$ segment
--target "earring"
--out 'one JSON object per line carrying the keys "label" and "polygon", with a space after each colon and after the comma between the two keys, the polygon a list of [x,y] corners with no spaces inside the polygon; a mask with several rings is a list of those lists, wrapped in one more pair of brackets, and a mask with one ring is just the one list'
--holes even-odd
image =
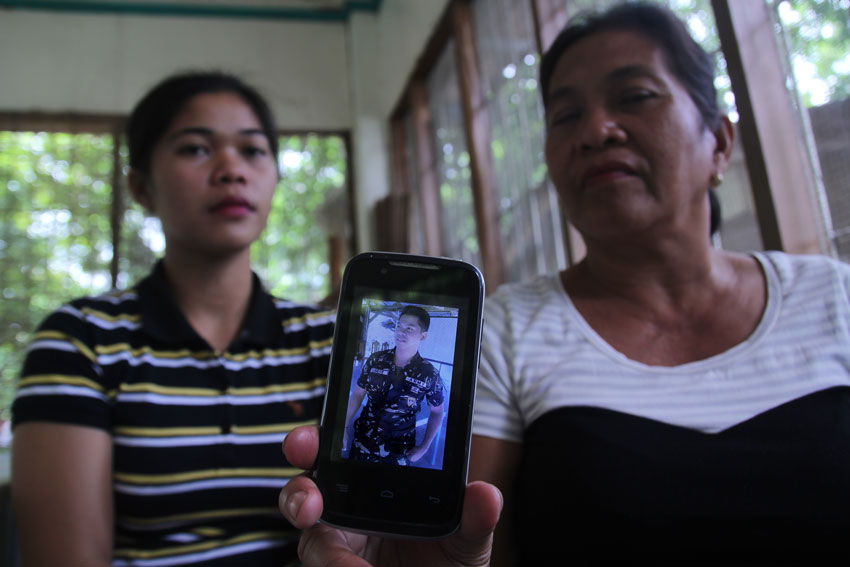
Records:
{"label": "earring", "polygon": [[710,179],[710,183],[712,187],[716,187],[720,186],[723,182],[724,178],[722,173],[715,172],[717,173],[713,173]]}

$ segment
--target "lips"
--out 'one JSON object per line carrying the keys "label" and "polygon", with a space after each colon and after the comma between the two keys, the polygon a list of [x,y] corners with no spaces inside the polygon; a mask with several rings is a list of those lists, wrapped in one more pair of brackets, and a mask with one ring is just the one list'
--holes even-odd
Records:
{"label": "lips", "polygon": [[225,197],[225,198],[217,202],[210,208],[211,212],[231,217],[236,216],[242,216],[253,212],[256,208],[247,200],[240,197]]}
{"label": "lips", "polygon": [[635,175],[634,170],[626,164],[621,162],[606,162],[606,163],[590,167],[585,172],[582,178],[582,185],[591,185],[600,183],[604,183]]}

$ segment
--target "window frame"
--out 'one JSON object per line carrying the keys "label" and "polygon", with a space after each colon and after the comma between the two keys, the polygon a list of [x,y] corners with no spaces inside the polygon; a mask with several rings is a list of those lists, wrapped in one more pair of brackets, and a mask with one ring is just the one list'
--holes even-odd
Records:
{"label": "window frame", "polygon": [[[785,77],[766,0],[742,2],[733,0],[710,0],[741,119],[737,126],[750,177],[759,231],[764,248],[796,253],[832,254],[824,212],[818,208],[816,183],[795,105],[790,93],[782,87]],[[480,90],[475,34],[471,21],[471,0],[450,0],[415,67],[389,121],[395,165],[391,189],[392,194],[409,195],[407,176],[397,170],[407,149],[402,126],[406,112],[412,114],[416,131],[416,149],[427,254],[441,254],[438,187],[429,134],[430,122],[427,95],[422,83],[450,38],[455,39],[468,148],[471,159],[475,213],[483,264],[482,269],[491,291],[503,282],[504,265],[500,250],[500,236],[494,208],[493,171],[489,169],[487,117]],[[568,3],[563,0],[526,0],[531,7],[539,52],[544,53],[568,20]],[[566,220],[561,210],[562,226],[567,227],[562,236],[568,253],[568,265],[576,264],[587,251],[580,235]],[[397,249],[408,250],[409,240],[397,243]]]}
{"label": "window frame", "polygon": [[[8,131],[62,133],[86,133],[112,136],[117,143],[113,144],[111,181],[113,189],[110,211],[110,222],[113,250],[121,250],[121,217],[127,205],[127,192],[126,179],[123,173],[120,153],[122,145],[126,143],[125,134],[126,115],[115,114],[28,112],[0,112],[0,130]],[[354,205],[355,197],[351,135],[348,130],[285,130],[277,129],[277,136],[336,136],[342,139],[346,154],[346,174],[345,187],[349,225],[352,229],[341,234],[328,234],[328,244],[327,255],[330,268],[330,296],[335,298],[334,291],[340,288],[345,259],[351,255],[350,251],[357,250],[357,222]],[[110,263],[111,288],[116,288],[118,282],[120,254],[114,253]]]}

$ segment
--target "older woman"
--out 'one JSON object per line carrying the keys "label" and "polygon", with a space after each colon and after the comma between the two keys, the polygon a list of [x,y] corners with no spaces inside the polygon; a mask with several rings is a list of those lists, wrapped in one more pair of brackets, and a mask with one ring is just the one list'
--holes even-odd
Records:
{"label": "older woman", "polygon": [[776,252],[740,254],[713,249],[705,236],[709,229],[709,188],[720,183],[733,147],[734,128],[717,107],[711,60],[671,12],[655,5],[627,4],[565,28],[542,60],[541,81],[547,124],[546,160],[565,212],[587,242],[587,258],[561,273],[502,288],[488,301],[470,476],[497,484],[506,496],[505,512],[495,540],[496,559],[532,566],[554,557],[577,564],[623,559],[684,563],[787,559],[792,553],[836,547],[849,526],[847,507],[850,482],[850,267],[823,257],[794,257]]}

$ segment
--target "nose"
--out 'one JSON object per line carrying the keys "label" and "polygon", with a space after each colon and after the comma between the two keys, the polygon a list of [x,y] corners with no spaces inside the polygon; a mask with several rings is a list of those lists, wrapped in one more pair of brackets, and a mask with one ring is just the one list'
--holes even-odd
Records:
{"label": "nose", "polygon": [[246,180],[245,166],[244,161],[238,151],[234,148],[223,148],[217,153],[214,172],[213,171],[214,180],[219,183],[244,183]]}
{"label": "nose", "polygon": [[626,132],[614,117],[607,111],[603,105],[596,105],[587,110],[582,120],[580,138],[580,148],[585,151],[605,148],[610,146],[624,143],[627,138]]}

